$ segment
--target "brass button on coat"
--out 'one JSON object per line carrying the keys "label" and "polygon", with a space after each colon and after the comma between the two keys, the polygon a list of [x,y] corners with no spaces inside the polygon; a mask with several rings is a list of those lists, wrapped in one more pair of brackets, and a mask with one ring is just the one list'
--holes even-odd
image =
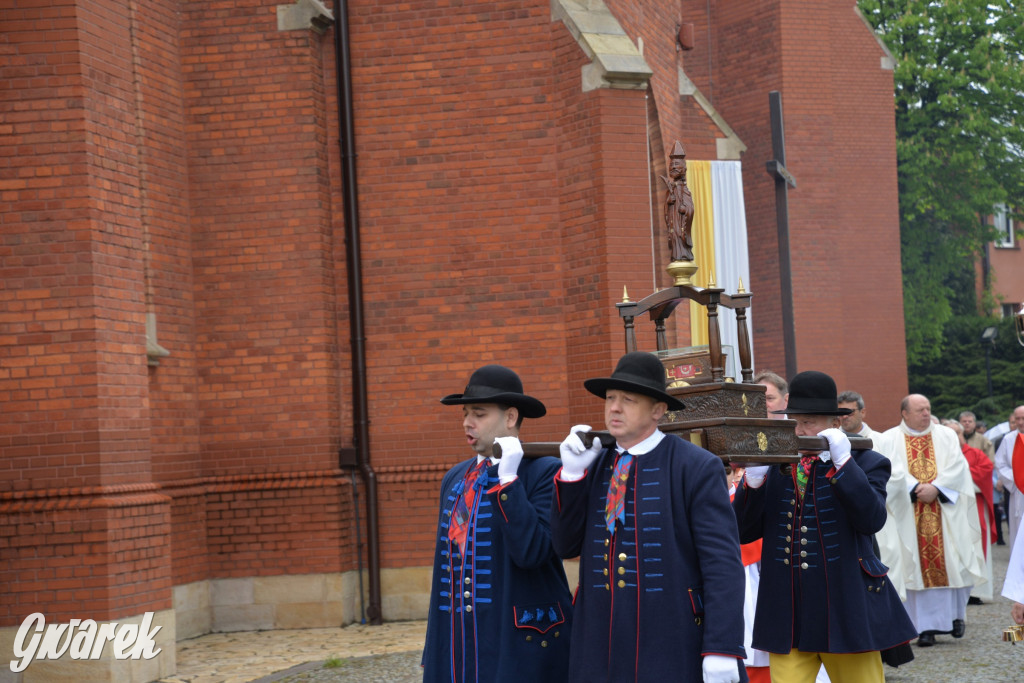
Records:
{"label": "brass button on coat", "polygon": [[809,565],[805,562],[800,565],[800,568],[805,570],[807,569]]}
{"label": "brass button on coat", "polygon": [[808,530],[809,529],[805,526],[801,526],[800,530],[802,533],[806,533]]}
{"label": "brass button on coat", "polygon": [[619,575],[624,575],[626,570],[625,569],[624,567],[619,567],[618,570],[617,569]]}
{"label": "brass button on coat", "polygon": [[619,580],[617,585],[619,586],[617,587],[624,588],[626,584],[627,583],[623,580]]}
{"label": "brass button on coat", "polygon": [[618,557],[619,561],[626,561],[628,558],[627,554],[623,553],[620,553]]}
{"label": "brass button on coat", "polygon": [[801,551],[800,556],[803,558],[807,557],[807,552],[805,551]]}
{"label": "brass button on coat", "polygon": [[471,605],[467,605],[469,606],[466,606],[465,611],[468,613],[472,612],[473,609]]}
{"label": "brass button on coat", "polygon": [[503,493],[500,496],[500,500],[505,501],[509,498],[508,497],[507,494]]}
{"label": "brass button on coat", "polygon": [[464,595],[464,598],[468,599],[472,597],[472,593],[469,591],[465,591],[463,595]]}

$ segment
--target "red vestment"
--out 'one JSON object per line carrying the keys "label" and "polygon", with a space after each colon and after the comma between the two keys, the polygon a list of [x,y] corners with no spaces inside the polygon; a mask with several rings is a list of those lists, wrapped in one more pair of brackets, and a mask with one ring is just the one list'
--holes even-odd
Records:
{"label": "red vestment", "polygon": [[981,543],[987,555],[987,546],[996,542],[997,536],[993,504],[993,483],[992,479],[993,465],[984,452],[979,449],[963,444],[961,448],[969,466],[974,484],[981,490],[976,495],[976,499],[983,540],[987,529],[990,539],[989,543]]}

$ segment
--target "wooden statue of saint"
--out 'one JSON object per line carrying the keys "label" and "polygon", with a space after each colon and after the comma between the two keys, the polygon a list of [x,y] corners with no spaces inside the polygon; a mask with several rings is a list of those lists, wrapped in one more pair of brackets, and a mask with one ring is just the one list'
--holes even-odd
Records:
{"label": "wooden statue of saint", "polygon": [[694,215],[694,205],[691,193],[686,183],[686,154],[680,142],[676,141],[670,158],[669,169],[669,177],[661,176],[667,187],[665,206],[665,221],[668,233],[672,261],[694,261],[693,242],[691,230]]}

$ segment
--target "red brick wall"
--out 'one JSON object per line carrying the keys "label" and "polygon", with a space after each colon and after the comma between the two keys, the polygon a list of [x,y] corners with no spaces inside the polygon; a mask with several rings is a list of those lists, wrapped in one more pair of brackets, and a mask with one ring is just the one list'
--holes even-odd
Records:
{"label": "red brick wall", "polygon": [[0,566],[4,574],[0,625],[15,624],[33,610],[65,618],[73,610],[102,619],[170,606],[168,501],[152,486],[149,453],[150,432],[145,353],[141,214],[138,196],[139,159],[136,150],[136,116],[131,51],[109,48],[129,43],[129,18],[118,3],[91,3],[83,7],[57,3],[4,10],[2,29],[11,52],[0,74],[9,87],[4,116],[2,191],[4,199],[0,307],[6,312],[0,354],[4,391],[0,467]]}
{"label": "red brick wall", "polygon": [[[744,184],[751,258],[752,311],[756,367],[784,372],[774,185],[762,165],[772,157],[767,93],[778,89],[783,96],[787,165],[797,180],[797,188],[788,192],[798,370],[819,369],[834,375],[840,389],[857,389],[871,406],[872,426],[881,427],[898,423],[898,403],[907,389],[900,270],[897,190],[895,180],[895,133],[892,105],[892,72],[880,67],[884,52],[849,2],[748,1],[711,3],[711,60],[706,43],[686,54],[687,72],[703,90],[713,80],[714,104],[749,148],[744,156]],[[707,28],[698,24],[698,38]]]}
{"label": "red brick wall", "polygon": [[[751,281],[747,288],[754,293],[750,315],[756,369],[771,369],[785,375],[785,351],[782,338],[778,249],[773,181],[766,173],[764,163],[772,157],[768,100],[768,91],[781,89],[778,2],[726,2],[715,0],[711,5],[711,18],[694,2],[692,7],[696,41],[695,49],[685,54],[686,70],[695,84],[709,92],[715,107],[726,119],[747,148],[743,156],[743,179],[747,222]],[[790,99],[783,93],[783,103],[786,108]],[[786,117],[787,136],[792,125]]]}
{"label": "red brick wall", "polygon": [[169,518],[166,498],[152,491],[152,486],[107,487],[101,494],[89,489],[67,489],[0,501],[0,586],[0,626],[19,625],[30,613],[41,612],[52,621],[87,618],[107,620],[170,607]]}
{"label": "red brick wall", "polygon": [[[829,290],[835,311],[830,313],[844,324],[835,351],[807,360],[830,369],[841,389],[850,388],[863,393],[867,405],[871,405],[870,423],[877,428],[899,424],[899,403],[907,389],[897,184],[892,71],[878,69],[883,52],[860,18],[846,5],[838,2],[831,14],[833,46],[832,107],[825,114],[831,116],[837,131],[829,155],[837,177],[833,194],[834,212],[826,221],[835,232],[840,249],[829,249],[837,264],[839,276],[830,278],[835,286]],[[813,330],[806,330],[807,344],[813,349]]]}
{"label": "red brick wall", "polygon": [[[68,617],[73,606],[110,616],[169,606],[170,586],[211,578],[354,570],[366,540],[365,489],[337,466],[337,450],[354,444],[345,248],[332,32],[278,31],[272,2],[195,3],[161,0],[137,12],[108,1],[6,11],[0,21],[14,56],[0,68],[15,104],[3,111],[0,192],[3,200],[0,372],[7,394],[0,423],[0,571],[8,592],[0,625],[18,624],[31,604]],[[772,183],[762,168],[769,155],[767,91],[783,89],[791,166],[800,183],[791,208],[799,272],[800,295],[797,316],[801,364],[820,364],[875,405],[887,402],[906,370],[894,359],[903,334],[882,324],[885,346],[867,375],[866,341],[845,313],[863,316],[894,297],[899,283],[892,134],[880,121],[891,108],[891,75],[876,68],[880,51],[847,4],[731,2],[699,3],[608,3],[655,72],[649,90],[581,90],[584,53],[545,2],[399,3],[359,0],[350,6],[371,455],[379,480],[382,566],[416,566],[430,563],[440,478],[448,467],[469,454],[460,433],[461,411],[437,400],[461,389],[474,368],[494,361],[512,366],[550,414],[525,426],[524,439],[557,441],[574,422],[602,425],[601,402],[581,388],[583,379],[608,374],[623,349],[622,325],[614,307],[626,286],[634,301],[669,283],[663,271],[664,231],[658,206],[665,153],[678,138],[694,160],[714,158],[717,129],[691,98],[678,98],[677,66],[682,65],[748,146],[745,164],[757,360],[781,369]],[[157,368],[145,366],[145,312],[156,313],[159,343],[172,352]],[[676,51],[678,22],[696,23],[697,49]],[[860,286],[856,305],[844,297],[866,274],[889,291]],[[86,527],[69,526],[68,504],[88,511]],[[638,320],[640,348],[654,348],[652,328]],[[821,340],[820,320],[843,325],[843,334]],[[672,342],[687,343],[684,311]],[[86,569],[65,569],[75,553],[86,557]]]}

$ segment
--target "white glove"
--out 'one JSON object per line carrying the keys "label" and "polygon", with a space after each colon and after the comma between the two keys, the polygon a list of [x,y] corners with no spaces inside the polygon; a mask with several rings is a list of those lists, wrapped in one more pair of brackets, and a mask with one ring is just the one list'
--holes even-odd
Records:
{"label": "white glove", "polygon": [[501,448],[501,456],[498,462],[498,475],[500,484],[505,484],[517,478],[517,469],[524,455],[522,447],[518,438],[510,436],[496,438],[493,442]]}
{"label": "white glove", "polygon": [[745,473],[744,478],[747,486],[751,488],[759,488],[764,482],[770,469],[769,465],[757,466],[747,467]]}
{"label": "white glove", "polygon": [[829,444],[829,450],[821,453],[818,457],[824,462],[828,462],[830,458],[836,468],[840,468],[848,461],[851,456],[851,447],[849,439],[843,431],[837,428],[830,428],[819,432],[819,436],[825,437]]}
{"label": "white glove", "polygon": [[702,667],[703,675],[703,683],[738,683],[740,679],[738,665],[738,659],[736,658],[719,655],[707,655],[703,657]]}
{"label": "white glove", "polygon": [[559,448],[562,464],[562,468],[560,478],[564,481],[576,481],[583,478],[587,469],[602,451],[603,447],[599,440],[595,439],[593,444],[588,450],[576,432],[589,432],[592,428],[588,425],[576,425],[571,428],[569,434],[561,444]]}

